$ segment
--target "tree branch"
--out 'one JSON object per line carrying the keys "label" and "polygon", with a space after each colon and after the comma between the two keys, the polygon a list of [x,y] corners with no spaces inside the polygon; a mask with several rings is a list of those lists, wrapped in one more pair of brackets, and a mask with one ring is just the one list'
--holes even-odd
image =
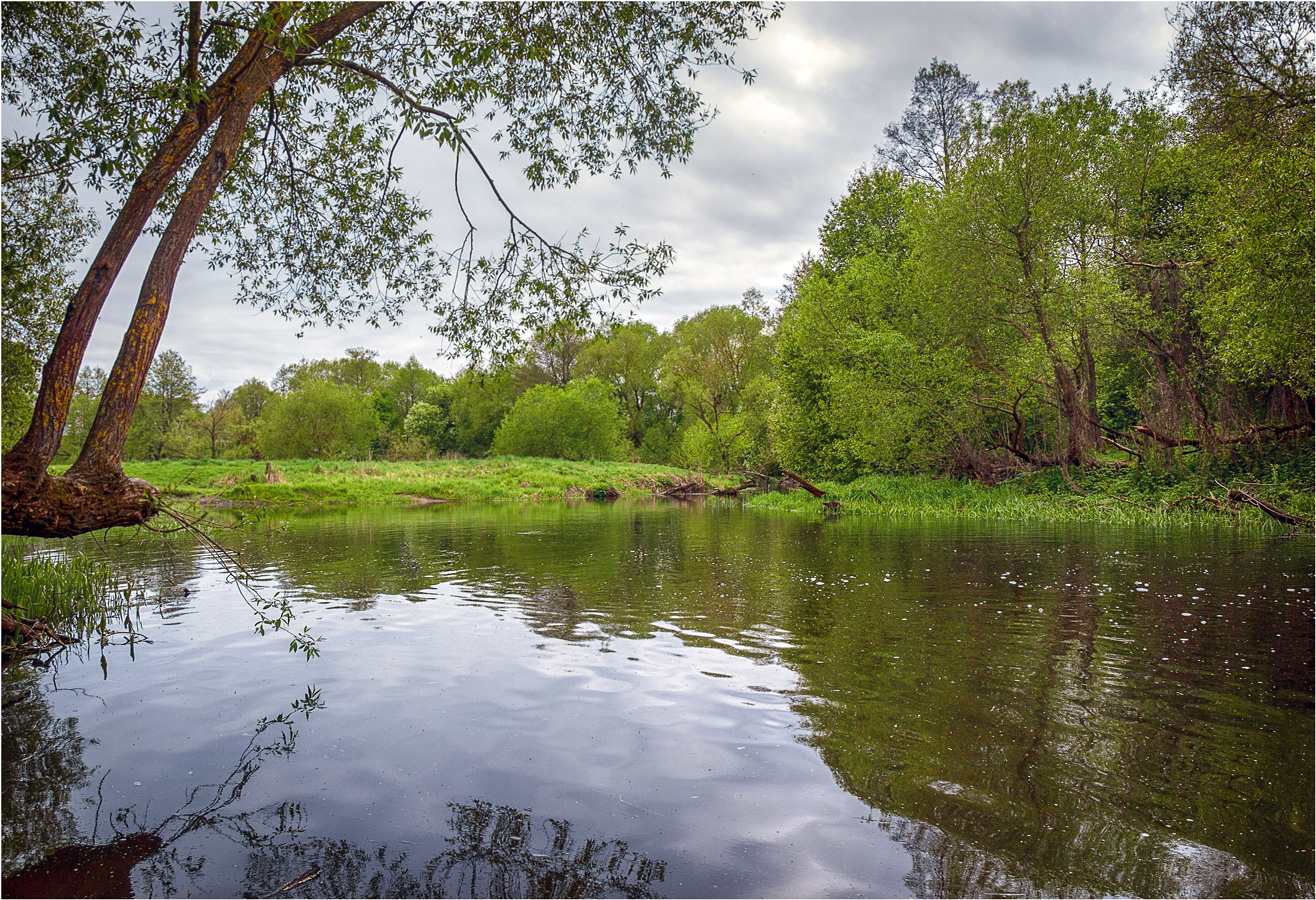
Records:
{"label": "tree branch", "polygon": [[490,173],[460,128],[460,119],[449,113],[421,102],[384,75],[363,65],[347,60],[318,57],[308,57],[297,61],[296,65],[318,65],[349,70],[383,87],[416,112],[440,118],[448,124],[459,155],[463,150],[469,154],[479,169],[495,198],[507,214],[512,224],[533,237],[545,248],[568,257],[572,255],[546,239],[517,214],[503,197]]}
{"label": "tree branch", "polygon": [[190,86],[196,84],[199,80],[199,62],[201,39],[201,29],[202,3],[198,0],[192,0],[189,4],[187,59],[183,74],[185,85]]}

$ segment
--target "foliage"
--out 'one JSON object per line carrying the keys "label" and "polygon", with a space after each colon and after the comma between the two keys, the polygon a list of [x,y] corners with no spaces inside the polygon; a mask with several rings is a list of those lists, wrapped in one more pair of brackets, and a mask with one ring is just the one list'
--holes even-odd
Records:
{"label": "foliage", "polygon": [[737,307],[715,306],[701,313],[678,321],[673,330],[673,346],[664,359],[664,392],[675,399],[687,430],[701,430],[702,434],[682,438],[681,447],[693,460],[715,459],[715,471],[728,472],[750,451],[745,444],[750,424],[739,416],[743,391],[754,378],[766,372],[770,364],[770,342],[762,335],[763,321]]}
{"label": "foliage", "polygon": [[240,409],[245,419],[249,421],[255,421],[261,416],[266,404],[275,395],[274,391],[261,380],[254,378],[249,378],[231,393],[231,399]]}
{"label": "foliage", "polygon": [[177,351],[168,349],[158,355],[150,368],[143,394],[128,435],[125,451],[131,457],[153,459],[169,456],[173,457],[188,456],[186,427],[191,419],[199,413],[197,402],[201,392],[191,368]]}
{"label": "foliage", "polygon": [[85,367],[79,375],[76,392],[71,403],[70,412],[58,457],[61,461],[75,458],[89,431],[106,381],[106,372],[98,367]]}
{"label": "foliage", "polygon": [[379,422],[374,409],[365,402],[359,390],[326,381],[312,381],[281,398],[271,401],[262,422],[260,444],[263,455],[269,458],[339,458],[360,459],[369,457],[371,442],[378,432]]}
{"label": "foliage", "polygon": [[541,372],[546,383],[563,387],[575,376],[580,355],[591,339],[590,334],[572,322],[563,320],[538,330],[530,341],[529,350],[530,365]]}
{"label": "foliage", "polygon": [[1196,127],[1210,133],[1232,133],[1245,140],[1260,133],[1290,133],[1296,137],[1309,128],[1316,98],[1313,81],[1313,53],[1316,36],[1316,13],[1309,5],[1278,2],[1188,5],[1177,10],[1172,20],[1177,33],[1166,73],[1188,103]]}
{"label": "foliage", "polygon": [[581,460],[586,459],[613,460],[624,458],[619,407],[613,392],[596,377],[573,382],[564,387],[543,384],[526,391],[511,408],[499,427],[491,448],[494,454]]}
{"label": "foliage", "polygon": [[405,421],[405,432],[408,437],[420,438],[430,451],[441,452],[451,449],[452,435],[452,424],[445,410],[442,406],[422,400],[413,405]]}
{"label": "foliage", "polygon": [[[616,393],[625,417],[627,434],[632,446],[639,448],[652,441],[648,435],[669,422],[674,412],[663,401],[660,390],[662,360],[671,347],[670,335],[659,333],[654,326],[642,321],[615,326],[609,334],[598,337],[580,351],[578,366],[583,375],[596,377],[610,385]],[[663,456],[650,461],[664,461],[667,457]],[[661,432],[653,434],[653,440],[659,438]]]}
{"label": "foliage", "polygon": [[381,410],[381,417],[390,428],[397,429],[410,413],[415,403],[419,401],[426,392],[439,384],[440,380],[436,374],[422,366],[413,354],[403,365],[385,361],[382,367],[385,384],[384,390],[388,398],[387,410]]}
{"label": "foliage", "polygon": [[[806,259],[792,275],[777,341],[771,439],[782,464],[815,477],[849,480],[869,473],[942,471],[992,482],[1051,465],[1091,467],[1112,446],[1146,469],[1211,470],[1275,435],[1277,452],[1293,457],[1312,428],[1313,264],[1311,82],[1311,10],[1260,4],[1183,7],[1174,19],[1181,33],[1169,71],[1191,117],[1176,117],[1163,95],[1133,92],[1119,102],[1087,83],[1039,97],[1025,82],[1005,82],[985,96],[956,68],[940,61],[919,72],[912,104],[877,155],[898,170],[860,169],[820,228],[821,260]],[[955,140],[937,140],[936,110],[955,115]],[[1203,452],[1202,465],[1184,457]]]}
{"label": "foliage", "polygon": [[915,79],[911,101],[899,122],[890,124],[883,130],[888,144],[878,148],[878,156],[904,175],[945,190],[949,189],[971,153],[978,106],[982,99],[978,84],[962,73],[955,64],[933,58],[931,66],[920,69]]}
{"label": "foliage", "polygon": [[[4,597],[7,604],[12,604],[14,615],[42,621],[53,630],[85,637],[115,629],[113,618],[130,614],[140,601],[131,587],[122,587],[110,566],[74,552],[47,552],[24,540],[6,539],[3,545]],[[133,630],[129,621],[127,630]]]}
{"label": "foliage", "polygon": [[975,419],[973,408],[952,407],[955,381],[964,371],[958,347],[922,352],[911,338],[915,303],[910,299],[904,263],[892,254],[874,253],[857,258],[845,272],[829,277],[821,273],[807,281],[784,318],[778,342],[777,370],[779,393],[773,414],[773,430],[783,467],[844,481],[872,471],[917,471],[945,464],[953,434],[944,423],[949,415],[963,428]]}
{"label": "foliage", "polygon": [[465,372],[451,384],[448,390],[448,414],[453,424],[452,435],[452,449],[467,455],[482,455],[487,452],[502,421],[517,397],[525,390],[516,371],[508,367],[500,367],[492,372],[482,372],[473,368]]}
{"label": "foliage", "polygon": [[[321,6],[295,10],[277,38],[280,48],[301,54],[251,115],[273,127],[251,129],[200,229],[213,263],[240,271],[240,299],[308,324],[364,317],[373,322],[396,319],[404,302],[420,302],[436,312],[435,330],[461,348],[506,344],[520,325],[544,326],[557,319],[554,308],[588,312],[597,298],[647,296],[646,280],[667,265],[669,249],[638,246],[619,229],[610,244],[592,250],[584,232],[572,247],[549,243],[513,213],[503,241],[478,247],[474,222],[454,254],[435,250],[423,206],[399,186],[392,150],[404,130],[454,151],[454,168],[465,158],[482,181],[486,176],[474,142],[474,124],[487,117],[497,122],[488,139],[521,160],[526,181],[536,189],[573,184],[584,174],[622,175],[652,161],[664,172],[690,155],[695,131],[714,115],[690,81],[702,67],[734,67],[733,47],[778,14],[754,4],[703,4],[398,6],[371,8],[324,49],[300,47],[334,12]],[[175,120],[228,65],[249,33],[274,26],[278,13],[259,7],[187,11],[155,21],[96,8],[44,9],[41,3],[5,7],[6,100],[35,124],[32,136],[5,140],[8,172],[54,171],[67,178],[83,159],[97,160],[86,174],[91,186],[123,190],[147,163]],[[195,23],[203,39],[189,48],[187,33]],[[193,55],[181,68],[174,48],[181,46]]]}
{"label": "foliage", "polygon": [[886,253],[899,254],[907,249],[907,237],[904,230],[905,206],[914,199],[903,175],[896,171],[877,169],[870,172],[861,168],[852,178],[845,195],[838,201],[833,202],[819,231],[823,266],[838,272],[844,270],[851,260],[870,253]]}
{"label": "foliage", "polygon": [[216,397],[210,402],[197,418],[197,427],[208,447],[207,455],[212,458],[227,456],[238,450],[238,446],[246,435],[244,427],[246,420],[241,408],[233,399],[231,391],[220,391]]}
{"label": "foliage", "polygon": [[7,449],[26,431],[38,385],[38,375],[43,361],[52,346],[73,289],[71,263],[96,228],[95,217],[82,209],[70,195],[59,191],[55,179],[45,178],[6,184],[2,197],[4,239],[1,252],[0,294],[3,298],[3,343],[1,400],[4,436],[0,442]]}
{"label": "foliage", "polygon": [[1204,326],[1217,343],[1221,362],[1236,381],[1283,385],[1309,399],[1312,393],[1314,337],[1310,301],[1316,289],[1313,259],[1314,159],[1316,155],[1316,73],[1312,67],[1316,43],[1316,14],[1308,4],[1261,3],[1186,6],[1175,15],[1176,41],[1167,70],[1173,84],[1187,105],[1198,144],[1195,163],[1207,174],[1207,182],[1189,213],[1200,222],[1201,256],[1211,269],[1199,302]]}

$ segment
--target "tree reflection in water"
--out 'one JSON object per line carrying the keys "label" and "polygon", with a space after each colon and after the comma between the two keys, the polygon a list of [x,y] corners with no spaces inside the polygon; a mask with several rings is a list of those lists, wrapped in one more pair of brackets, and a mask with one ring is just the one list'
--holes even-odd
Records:
{"label": "tree reflection in water", "polygon": [[282,846],[257,849],[250,857],[246,877],[249,897],[268,896],[302,872],[318,872],[318,876],[280,896],[333,897],[657,897],[652,885],[663,880],[665,864],[629,850],[625,841],[588,838],[581,843],[572,836],[572,823],[548,817],[537,825],[529,811],[478,800],[466,804],[450,803],[448,849],[414,869],[405,850],[391,855],[385,845],[371,851],[342,840],[314,839]]}
{"label": "tree reflection in water", "polygon": [[135,807],[124,807],[109,815],[112,837],[102,842],[96,826],[88,838],[81,832],[69,804],[74,792],[88,784],[93,773],[82,758],[87,742],[79,733],[76,718],[56,719],[32,672],[15,667],[4,678],[3,759],[4,897],[123,897],[132,895],[131,871],[141,863],[150,895],[177,893],[177,873],[197,877],[205,860],[181,859],[171,845],[189,833],[207,827],[249,843],[268,843],[296,829],[295,804],[282,804],[253,812],[223,814],[236,801],[267,758],[293,754],[296,741],[293,713],[309,714],[322,706],[317,690],[309,687],[304,697],[292,703],[293,712],[260,719],[232,771],[220,782],[195,786],[182,807],[151,828],[141,820]]}
{"label": "tree reflection in water", "polygon": [[[291,519],[281,530],[234,538],[274,587],[329,610],[376,603],[380,617],[420,630],[466,621],[469,604],[543,640],[536,648],[556,656],[596,641],[627,650],[619,660],[589,660],[588,669],[659,691],[669,687],[624,664],[630,653],[646,665],[678,639],[687,648],[742,656],[780,671],[799,740],[812,747],[839,787],[875,811],[863,830],[880,831],[909,851],[904,886],[917,896],[1054,895],[1219,895],[1312,896],[1312,633],[1309,558],[1284,544],[1174,531],[947,525],[803,522],[718,508],[690,515],[639,507],[546,506],[458,507]],[[179,893],[164,880],[265,896],[312,870],[317,876],[279,896],[646,894],[662,882],[663,867],[600,839],[572,844],[569,824],[529,819],[531,812],[476,803],[451,808],[451,832],[387,836],[392,853],[353,831],[311,839],[311,814],[292,803],[247,816],[214,816],[206,835],[222,834],[231,858],[220,864],[206,845],[210,872],[193,874],[171,847],[134,871],[158,893]],[[10,829],[40,832],[42,850],[87,838],[60,832],[60,817],[36,807],[28,820],[9,815],[11,796],[31,789],[6,777],[6,855],[11,863]],[[739,703],[763,688],[756,677],[727,682],[721,696]],[[431,661],[420,652],[394,670],[417,681]],[[778,814],[794,816],[819,797],[792,794]],[[77,734],[47,722],[47,743],[77,743]],[[682,847],[649,847],[685,872]],[[6,723],[5,772],[14,753]],[[373,629],[351,635],[369,649]],[[516,797],[542,811],[546,799]]]}
{"label": "tree reflection in water", "polygon": [[94,773],[82,759],[86,744],[75,719],[53,717],[46,697],[33,674],[19,669],[6,673],[4,688],[3,774],[4,896],[131,897],[133,870],[149,896],[180,895],[201,883],[206,858],[182,854],[174,844],[193,831],[209,830],[249,850],[245,883],[248,896],[367,897],[404,896],[529,897],[656,896],[651,885],[663,881],[665,864],[631,851],[623,840],[575,839],[570,822],[550,818],[537,822],[528,811],[481,801],[450,805],[448,850],[416,867],[405,852],[390,855],[386,845],[370,851],[344,840],[304,837],[308,815],[300,803],[282,802],[243,812],[229,812],[267,759],[291,755],[296,745],[295,712],[308,716],[322,705],[314,688],[291,705],[294,712],[260,720],[233,768],[220,782],[194,786],[182,807],[153,826],[134,806],[110,814],[110,837],[82,833],[69,806],[74,793],[88,785]]}
{"label": "tree reflection in water", "polygon": [[5,876],[23,864],[37,860],[47,849],[77,842],[80,837],[69,803],[73,792],[87,784],[90,773],[83,760],[85,740],[78,731],[76,719],[54,719],[37,676],[25,665],[6,669],[3,681],[3,742],[0,751],[4,777],[0,780]]}

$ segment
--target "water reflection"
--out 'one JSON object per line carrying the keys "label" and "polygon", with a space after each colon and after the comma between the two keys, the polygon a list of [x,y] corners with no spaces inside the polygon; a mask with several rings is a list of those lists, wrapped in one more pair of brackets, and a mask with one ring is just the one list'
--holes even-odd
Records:
{"label": "water reflection", "polygon": [[139,865],[150,896],[177,894],[180,873],[193,880],[201,875],[205,860],[182,859],[172,845],[199,829],[236,837],[248,845],[266,844],[295,831],[296,810],[286,802],[253,812],[228,812],[267,759],[292,755],[297,739],[293,713],[308,715],[322,706],[314,687],[292,705],[292,712],[257,720],[252,737],[229,772],[217,782],[191,786],[180,809],[149,826],[149,809],[129,806],[106,812],[108,839],[99,838],[104,799],[98,788],[91,832],[86,835],[70,805],[74,792],[88,785],[95,772],[82,759],[88,742],[79,733],[77,719],[52,717],[47,700],[29,671],[15,670],[4,678],[3,756],[4,814],[4,895],[10,897],[133,897],[131,873]]}
{"label": "water reflection", "polygon": [[34,859],[45,849],[78,842],[78,825],[69,806],[72,793],[87,784],[90,773],[82,757],[85,743],[74,719],[52,717],[46,696],[36,675],[26,667],[16,666],[5,671],[3,682],[3,742],[0,752],[3,776],[0,780],[5,876],[13,867]]}
{"label": "water reflection", "polygon": [[311,875],[302,884],[284,892],[287,896],[344,897],[657,897],[652,887],[663,880],[665,865],[630,850],[623,840],[575,839],[571,822],[550,818],[537,821],[531,812],[478,800],[467,803],[449,803],[447,850],[421,863],[412,863],[410,851],[390,851],[386,844],[370,850],[344,840],[314,839],[252,852],[246,868],[247,897],[270,896],[297,871]]}
{"label": "water reflection", "polygon": [[[331,630],[325,651],[341,712],[316,745],[335,766],[302,764],[264,821],[228,830],[247,851],[245,890],[268,895],[315,869],[318,879],[287,888],[286,895],[515,894],[620,893],[790,893],[891,893],[878,837],[904,849],[895,886],[918,896],[1045,895],[1313,895],[1313,627],[1310,549],[1281,541],[1180,531],[897,525],[744,514],[732,507],[442,507],[297,518],[239,540],[264,589],[294,596],[311,628]],[[449,803],[447,850],[415,850],[431,808],[464,796],[490,799]],[[310,822],[384,810],[398,821],[388,834]],[[562,811],[565,796],[589,811],[579,840],[564,817],[532,821],[530,809]],[[147,878],[157,893],[175,893],[189,864],[185,855]],[[169,615],[202,618],[209,598],[203,590]],[[814,881],[788,882],[807,846]],[[870,811],[861,817],[825,789],[835,784]],[[363,793],[330,816],[334,791]],[[826,837],[800,838],[800,819]],[[424,781],[428,803],[405,799]],[[346,755],[355,734],[369,749]],[[633,815],[616,831],[608,816]],[[393,729],[376,742],[371,727]]]}

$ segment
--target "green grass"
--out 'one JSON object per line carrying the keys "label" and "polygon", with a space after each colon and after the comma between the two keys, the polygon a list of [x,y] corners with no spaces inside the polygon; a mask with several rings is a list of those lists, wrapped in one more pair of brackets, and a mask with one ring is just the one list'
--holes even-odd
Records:
{"label": "green grass", "polygon": [[32,543],[23,539],[6,538],[0,551],[3,568],[3,598],[16,608],[6,611],[26,619],[40,620],[57,631],[84,638],[113,628],[117,623],[111,620],[137,606],[131,589],[119,587],[117,578],[109,566],[80,554],[64,552],[36,552]]}
{"label": "green grass", "polygon": [[[986,519],[1022,521],[1216,525],[1227,524],[1269,531],[1292,530],[1249,505],[1240,507],[1236,513],[1221,512],[1200,498],[1212,492],[1223,501],[1228,489],[1215,485],[1101,469],[1073,472],[1077,492],[1057,469],[1035,473],[995,486],[948,478],[937,479],[919,476],[869,476],[847,484],[815,482],[826,494],[825,501],[838,501],[835,514],[924,519]],[[1313,498],[1311,488],[1282,482],[1238,482],[1230,484],[1296,515],[1311,518]],[[826,512],[823,502],[803,491],[754,495],[746,501],[751,507],[802,512]]]}
{"label": "green grass", "polygon": [[[524,501],[578,499],[605,495],[610,488],[623,496],[650,495],[659,487],[675,484],[691,474],[677,467],[631,463],[497,457],[483,460],[450,460],[415,462],[320,462],[309,460],[271,462],[268,477],[265,462],[204,460],[188,461],[128,462],[123,466],[127,475],[147,480],[170,497],[178,500],[259,504],[416,503],[426,501]],[[739,478],[709,478],[720,486],[735,485]]]}
{"label": "green grass", "polygon": [[[125,463],[126,474],[149,481],[173,500],[211,504],[320,506],[336,504],[407,504],[437,501],[539,501],[603,497],[611,490],[623,496],[648,496],[693,474],[677,467],[632,463],[498,457],[481,459],[402,462],[282,461],[266,462],[205,460]],[[1023,521],[1230,525],[1274,531],[1290,528],[1245,505],[1233,513],[1219,511],[1202,498],[1212,493],[1223,502],[1229,487],[1236,487],[1306,519],[1313,517],[1313,485],[1301,466],[1264,475],[1235,472],[1178,474],[1162,470],[1103,466],[1072,471],[1073,487],[1057,468],[1033,473],[993,487],[956,479],[921,476],[868,476],[847,484],[818,482],[840,514],[935,519],[990,519]],[[815,514],[826,509],[805,491],[747,496],[748,506]],[[719,487],[734,486],[740,477],[709,477]]]}

